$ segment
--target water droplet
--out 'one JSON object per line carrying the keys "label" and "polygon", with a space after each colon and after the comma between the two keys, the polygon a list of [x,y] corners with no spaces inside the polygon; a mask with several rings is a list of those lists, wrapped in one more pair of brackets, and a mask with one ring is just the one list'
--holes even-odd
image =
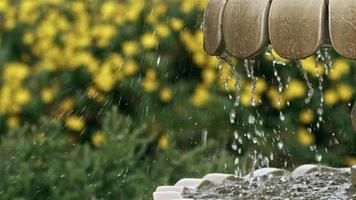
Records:
{"label": "water droplet", "polygon": [[235,123],[236,113],[237,112],[233,109],[232,109],[229,114],[230,123],[233,124]]}
{"label": "water droplet", "polygon": [[234,133],[234,138],[237,140],[239,138],[238,133],[239,132],[235,131],[234,131],[233,135]]}
{"label": "water droplet", "polygon": [[322,160],[322,155],[320,153],[316,153],[315,156],[316,161],[320,163]]}
{"label": "water droplet", "polygon": [[256,120],[254,116],[253,115],[249,115],[248,120],[249,124],[255,124]]}
{"label": "water droplet", "polygon": [[208,133],[207,129],[203,129],[202,134],[202,143],[205,147],[207,145],[207,141]]}
{"label": "water droplet", "polygon": [[232,149],[235,151],[236,151],[238,147],[235,141],[231,144]]}
{"label": "water droplet", "polygon": [[279,117],[281,121],[284,121],[285,120],[285,116],[283,114],[281,110],[280,112],[280,116]]}
{"label": "water droplet", "polygon": [[283,142],[278,142],[277,147],[278,145],[278,149],[282,150],[284,146]]}

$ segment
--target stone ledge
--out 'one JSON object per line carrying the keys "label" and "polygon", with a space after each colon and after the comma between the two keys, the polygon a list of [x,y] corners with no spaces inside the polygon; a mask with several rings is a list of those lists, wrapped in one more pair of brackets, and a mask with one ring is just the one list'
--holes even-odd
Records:
{"label": "stone ledge", "polygon": [[[173,186],[159,186],[153,194],[153,200],[173,200],[178,199],[188,200],[190,199],[185,199],[181,196],[188,190],[195,190],[200,189],[214,185],[219,185],[224,184],[224,182],[228,180],[232,180],[248,178],[251,175],[247,175],[244,177],[238,177],[231,174],[215,173],[208,174],[201,179],[197,178],[184,178],[180,180]],[[292,172],[283,169],[275,168],[263,168],[255,170],[253,174],[255,177],[276,176],[280,176],[288,173],[294,176],[301,176],[309,174],[314,172],[318,170],[325,171],[336,171],[350,173],[352,181],[352,185],[356,186],[356,164],[351,168],[334,168],[326,166],[313,164],[306,164],[298,167]]]}

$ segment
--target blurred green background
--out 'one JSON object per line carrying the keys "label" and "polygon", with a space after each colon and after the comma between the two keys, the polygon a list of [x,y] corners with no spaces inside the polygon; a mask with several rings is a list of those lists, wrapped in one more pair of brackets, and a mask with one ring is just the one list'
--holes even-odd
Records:
{"label": "blurred green background", "polygon": [[[239,108],[234,106],[236,80],[229,65],[220,63],[217,58],[206,55],[203,50],[202,16],[207,0],[72,0],[0,0],[0,199],[150,199],[152,192],[157,185],[171,184],[183,177],[200,177],[209,172],[235,173],[234,159],[239,158],[239,169],[248,168],[250,153],[256,151],[269,158],[269,162],[260,162],[259,167],[268,166],[291,168],[303,163],[316,163],[315,154],[322,154],[322,163],[335,166],[349,166],[356,163],[356,135],[351,126],[350,111],[355,98],[356,62],[338,56],[333,50],[329,50],[333,63],[332,69],[327,73],[322,63],[315,64],[315,56],[300,61],[315,91],[310,104],[305,104],[308,88],[302,73],[292,61],[285,60],[273,53],[279,63],[276,67],[284,89],[278,92],[279,83],[274,75],[271,56],[260,55],[256,59],[255,75],[258,79],[256,93],[251,95],[252,81],[247,76],[241,61],[234,60],[241,75],[241,102]],[[319,76],[323,77],[323,91],[319,90]],[[320,122],[318,111],[321,107],[324,112]],[[256,99],[256,106],[251,106],[250,98]],[[322,98],[325,102],[320,106]]]}

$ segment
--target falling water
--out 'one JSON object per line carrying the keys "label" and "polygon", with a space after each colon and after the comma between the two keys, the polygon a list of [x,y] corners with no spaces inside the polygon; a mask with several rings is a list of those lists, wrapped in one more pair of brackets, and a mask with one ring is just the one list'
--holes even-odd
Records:
{"label": "falling water", "polygon": [[247,78],[248,77],[250,78],[252,82],[250,102],[252,106],[256,106],[256,101],[254,97],[256,93],[256,89],[257,79],[254,74],[255,60],[251,59],[251,60],[244,59],[244,66],[246,70],[247,74]]}
{"label": "falling water", "polygon": [[313,86],[309,80],[307,72],[303,69],[301,62],[298,60],[295,61],[297,66],[303,74],[303,76],[306,82],[308,88],[308,92],[307,96],[304,101],[305,101],[306,104],[309,104],[314,93],[314,89]]}
{"label": "falling water", "polygon": [[278,71],[276,67],[277,64],[285,66],[285,64],[286,63],[277,61],[276,57],[274,56],[272,52],[272,48],[270,47],[266,50],[265,54],[272,57],[272,65],[274,73],[273,73],[278,83],[278,90],[280,94],[283,90],[283,84],[281,78],[278,73]]}
{"label": "falling water", "polygon": [[319,70],[318,66],[319,62],[320,61],[318,56],[316,56],[315,63],[316,74],[317,76],[319,85],[318,86],[320,93],[320,102],[319,106],[317,110],[318,118],[317,126],[318,130],[320,127],[320,123],[324,122],[323,121],[323,108],[324,102],[323,85],[323,80],[324,82],[323,74],[320,73]]}
{"label": "falling water", "polygon": [[235,123],[236,113],[237,112],[233,109],[232,109],[229,114],[230,123],[233,124]]}
{"label": "falling water", "polygon": [[201,137],[203,146],[206,146],[207,145],[208,131],[207,129],[203,129],[202,132],[202,136]]}
{"label": "falling water", "polygon": [[[283,85],[281,77],[279,75],[276,65],[281,65],[285,66],[285,63],[283,62],[278,61],[272,52],[272,46],[268,47],[265,53],[265,55],[271,56],[272,60],[273,73],[277,81],[278,85],[278,94],[279,92],[278,101],[279,106],[281,102],[281,101],[280,97],[283,90]],[[280,111],[280,113],[279,117],[281,121],[284,121],[285,119],[284,115],[282,111]]]}
{"label": "falling water", "polygon": [[[236,87],[236,96],[234,104],[234,108],[231,109],[229,113],[229,120],[231,124],[236,124],[236,107],[239,107],[240,99],[241,86],[240,84],[241,80],[237,70],[236,66],[233,62],[230,55],[225,52],[222,56],[218,57],[219,61],[219,70],[222,66],[223,62],[227,63],[231,68],[234,76],[236,80],[235,89]],[[253,132],[248,132],[243,135],[251,142],[256,145],[260,145],[265,135],[263,131],[258,128],[258,125],[264,125],[261,119],[259,123],[258,120],[254,114],[250,114],[248,118],[248,123],[249,127],[253,128]],[[258,79],[255,76],[254,69],[255,71],[255,60],[251,59],[249,60],[245,59],[243,64],[247,73],[247,77],[251,79],[252,84],[251,89],[251,98],[250,103],[254,108],[256,105],[256,101],[255,96],[257,88],[256,84]],[[242,145],[243,141],[242,138],[236,130],[234,133],[234,139],[231,145],[232,151],[236,152],[235,161],[235,174],[239,176],[243,175],[240,165],[241,148],[239,148],[239,145]],[[262,158],[258,160],[251,156],[249,160],[256,163],[249,167],[253,168],[258,167],[265,166],[269,164],[269,157],[263,157],[262,154],[255,150],[257,155]],[[226,88],[228,87],[226,81],[224,84]],[[228,98],[232,99],[231,94]],[[246,125],[242,124],[242,128]],[[254,171],[253,169],[249,169],[250,171]]]}
{"label": "falling water", "polygon": [[[240,102],[240,98],[241,84],[241,80],[239,75],[237,71],[237,68],[233,62],[230,55],[226,52],[222,54],[222,55],[217,57],[220,61],[225,62],[229,65],[232,69],[233,74],[236,81],[235,88],[235,99],[234,106],[237,107],[239,106]],[[228,85],[224,86],[227,87],[227,86]]]}
{"label": "falling water", "polygon": [[329,49],[327,48],[323,48],[325,49],[319,50],[317,51],[316,54],[317,59],[323,63],[325,68],[325,74],[327,75],[330,73],[328,72],[332,70],[332,61],[331,57],[329,53]]}
{"label": "falling water", "polygon": [[[238,73],[236,65],[233,62],[230,55],[226,52],[225,52],[220,56],[218,58],[219,62],[221,62],[219,66],[221,67],[224,62],[228,64],[231,68],[233,74],[236,81],[235,86],[235,95],[234,108],[231,109],[229,113],[229,120],[231,124],[235,124],[236,120],[236,114],[235,107],[236,108],[239,107],[240,103],[241,82],[241,79],[239,74]],[[242,153],[241,148],[238,148],[238,144],[242,145],[243,141],[242,142],[242,137],[238,137],[240,136],[236,130],[234,133],[234,139],[231,145],[232,150],[237,153],[235,156],[235,162],[234,160],[235,168],[235,175],[238,176],[242,176],[242,171],[240,167],[240,158],[239,158],[241,154]],[[228,85],[227,84],[228,80],[225,80],[224,84],[226,89],[228,89]]]}

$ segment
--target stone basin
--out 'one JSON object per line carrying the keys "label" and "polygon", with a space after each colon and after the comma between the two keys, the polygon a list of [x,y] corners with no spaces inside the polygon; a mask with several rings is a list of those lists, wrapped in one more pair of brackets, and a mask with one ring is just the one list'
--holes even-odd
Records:
{"label": "stone basin", "polygon": [[308,164],[300,166],[291,172],[283,169],[273,168],[262,168],[254,171],[252,179],[250,174],[240,178],[230,174],[223,174],[217,173],[209,174],[199,179],[184,178],[180,180],[173,186],[159,186],[153,194],[153,200],[194,199],[208,200],[217,199],[356,199],[356,164],[351,168],[335,168],[312,164]]}

